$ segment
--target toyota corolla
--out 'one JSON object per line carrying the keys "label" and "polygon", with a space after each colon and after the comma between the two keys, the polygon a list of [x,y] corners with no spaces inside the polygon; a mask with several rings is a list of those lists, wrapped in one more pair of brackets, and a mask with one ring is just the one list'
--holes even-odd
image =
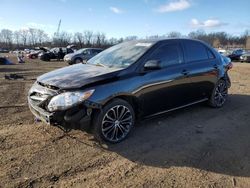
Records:
{"label": "toyota corolla", "polygon": [[227,98],[230,81],[227,71],[232,67],[231,61],[224,61],[220,54],[207,44],[197,40],[183,39],[167,39],[165,40],[146,40],[125,42],[114,46],[100,53],[86,62],[63,68],[47,73],[39,77],[31,88],[28,95],[28,100],[31,111],[36,117],[49,124],[57,125],[70,126],[76,125],[89,127],[97,138],[113,143],[119,142],[126,138],[131,131],[137,119],[147,118],[202,102],[206,102],[211,106],[215,108],[222,107]]}

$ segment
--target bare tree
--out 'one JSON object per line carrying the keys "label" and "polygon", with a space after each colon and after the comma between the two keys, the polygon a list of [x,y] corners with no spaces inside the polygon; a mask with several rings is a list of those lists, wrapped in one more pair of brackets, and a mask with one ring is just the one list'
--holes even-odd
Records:
{"label": "bare tree", "polygon": [[173,32],[169,32],[167,35],[168,38],[180,38],[181,37],[181,33],[176,31],[171,31]]}
{"label": "bare tree", "polygon": [[242,34],[241,39],[242,39],[241,43],[245,43],[246,45],[246,49],[247,47],[247,42],[249,42],[248,39],[249,41],[250,34],[250,30],[247,30]]}
{"label": "bare tree", "polygon": [[26,46],[28,37],[28,30],[24,29],[18,31],[20,34],[20,36],[23,46]]}
{"label": "bare tree", "polygon": [[11,30],[7,29],[3,29],[1,30],[1,34],[2,42],[6,45],[4,46],[10,48],[12,46],[13,38],[13,32]]}
{"label": "bare tree", "polygon": [[150,35],[152,36],[148,36],[145,38],[150,39],[157,39],[162,38],[158,35]]}
{"label": "bare tree", "polygon": [[250,36],[248,36],[246,42],[246,49],[250,49]]}
{"label": "bare tree", "polygon": [[17,31],[15,31],[13,35],[14,39],[14,43],[19,47],[20,43],[20,33]]}
{"label": "bare tree", "polygon": [[95,37],[95,45],[98,47],[105,46],[106,44],[106,35],[103,33],[98,32],[94,35]]}
{"label": "bare tree", "polygon": [[112,38],[109,39],[108,42],[111,46],[112,45],[118,44],[118,40],[117,39],[112,37]]}
{"label": "bare tree", "polygon": [[127,36],[125,39],[125,41],[137,40],[139,38],[136,36]]}
{"label": "bare tree", "polygon": [[62,32],[60,32],[57,36],[53,38],[53,42],[55,46],[62,46],[69,45],[72,41],[72,34],[64,31]]}
{"label": "bare tree", "polygon": [[80,45],[80,47],[81,49],[84,45],[84,37],[82,33],[78,32],[77,31],[74,35],[74,38],[76,42]]}
{"label": "bare tree", "polygon": [[87,46],[91,46],[92,42],[93,35],[93,31],[85,30],[87,31],[84,31],[83,35],[84,33],[84,38],[87,45]]}
{"label": "bare tree", "polygon": [[101,33],[100,37],[101,45],[101,46],[105,46],[106,44],[106,37],[105,33]]}
{"label": "bare tree", "polygon": [[[113,38],[107,39],[106,34],[99,32],[94,33],[89,30],[82,32],[77,32],[73,34],[66,32],[61,32],[57,35],[51,38],[49,36],[46,32],[40,29],[30,28],[16,31],[12,31],[8,29],[4,29],[0,30],[0,46],[4,48],[9,48],[9,49],[18,47],[24,48],[28,48],[43,44],[51,47],[54,46],[64,46],[74,43],[78,45],[81,48],[85,46],[93,46],[106,48],[112,45],[126,41],[138,39],[138,36],[129,36],[125,38],[119,38],[121,39]],[[215,32],[207,33],[202,30],[199,30],[188,33],[188,37],[201,40],[206,42],[215,47],[233,47],[250,48],[249,43],[250,31],[247,30],[241,34],[243,35],[237,36],[231,35],[225,32]],[[148,39],[159,39],[168,37],[170,38],[174,38],[182,36],[181,32],[174,31],[164,35],[154,35],[146,37]]]}
{"label": "bare tree", "polygon": [[36,45],[38,40],[37,35],[37,29],[31,28],[30,27],[28,31],[29,35],[29,40],[30,44],[34,47],[35,45],[35,43]]}
{"label": "bare tree", "polygon": [[101,46],[101,33],[99,32],[98,31],[95,35],[95,42],[96,46]]}
{"label": "bare tree", "polygon": [[39,29],[38,28],[36,34],[37,32],[37,38],[39,45],[43,45],[41,44],[44,43],[49,40],[48,34],[44,32],[46,31]]}

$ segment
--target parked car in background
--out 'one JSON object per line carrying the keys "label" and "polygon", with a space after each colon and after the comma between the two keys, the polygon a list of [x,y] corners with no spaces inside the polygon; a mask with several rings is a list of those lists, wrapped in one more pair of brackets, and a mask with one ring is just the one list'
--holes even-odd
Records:
{"label": "parked car in background", "polygon": [[82,49],[81,49],[73,53],[65,55],[64,57],[64,61],[71,65],[71,64],[75,64],[80,63],[84,61],[86,61],[93,57],[102,51],[104,50],[100,48],[84,48]]}
{"label": "parked car in background", "polygon": [[242,56],[245,52],[245,51],[241,49],[236,49],[238,50],[235,50],[230,54],[227,56],[233,61],[239,61],[240,60],[240,56]]}
{"label": "parked car in background", "polygon": [[62,60],[66,54],[69,54],[74,52],[71,48],[59,47],[55,47],[57,48],[53,48],[47,52],[40,53],[38,56],[41,60],[45,61],[49,61],[53,59]]}
{"label": "parked car in background", "polygon": [[2,48],[0,48],[0,53],[8,53],[9,51],[9,50]]}
{"label": "parked car in background", "polygon": [[230,56],[228,55],[232,54],[232,51],[220,48],[216,50],[222,55],[225,56]]}
{"label": "parked car in background", "polygon": [[240,61],[243,62],[250,62],[250,52],[248,52],[240,56]]}
{"label": "parked car in background", "polygon": [[31,53],[33,50],[34,49],[24,49],[23,52],[27,54]]}
{"label": "parked car in background", "polygon": [[39,57],[37,56],[41,53],[47,53],[45,52],[49,51],[49,49],[44,47],[38,47],[40,48],[36,48],[38,49],[36,50],[31,51],[28,55],[27,53],[27,57],[31,59],[35,59]]}
{"label": "parked car in background", "polygon": [[0,57],[0,65],[11,65],[15,64],[13,63],[9,60],[7,59],[9,58],[4,57]]}
{"label": "parked car in background", "polygon": [[225,61],[218,52],[208,45],[203,42],[197,40],[183,39],[168,39],[164,40],[153,40],[131,41],[118,44],[105,50],[92,58],[85,64],[78,64],[62,68],[45,74],[39,77],[29,91],[28,96],[28,100],[31,111],[36,117],[49,124],[69,126],[78,124],[82,127],[90,126],[96,138],[101,139],[113,143],[119,142],[126,138],[132,129],[137,118],[147,118],[192,105],[198,103],[207,101],[209,105],[215,108],[222,107],[227,99],[230,80],[227,72],[233,66],[226,58]]}

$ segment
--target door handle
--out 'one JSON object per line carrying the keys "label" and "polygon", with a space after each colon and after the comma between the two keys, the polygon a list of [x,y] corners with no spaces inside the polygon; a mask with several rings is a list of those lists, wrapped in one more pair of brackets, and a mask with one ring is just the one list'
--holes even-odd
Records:
{"label": "door handle", "polygon": [[188,75],[189,73],[190,72],[184,69],[182,72],[183,75]]}

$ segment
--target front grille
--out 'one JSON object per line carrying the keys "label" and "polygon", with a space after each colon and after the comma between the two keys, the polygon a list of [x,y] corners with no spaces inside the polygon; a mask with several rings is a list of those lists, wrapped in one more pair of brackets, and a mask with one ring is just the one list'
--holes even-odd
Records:
{"label": "front grille", "polygon": [[44,87],[36,82],[31,88],[28,95],[29,102],[33,105],[37,106],[41,108],[46,109],[46,107],[52,97],[58,93],[56,91],[46,87]]}

